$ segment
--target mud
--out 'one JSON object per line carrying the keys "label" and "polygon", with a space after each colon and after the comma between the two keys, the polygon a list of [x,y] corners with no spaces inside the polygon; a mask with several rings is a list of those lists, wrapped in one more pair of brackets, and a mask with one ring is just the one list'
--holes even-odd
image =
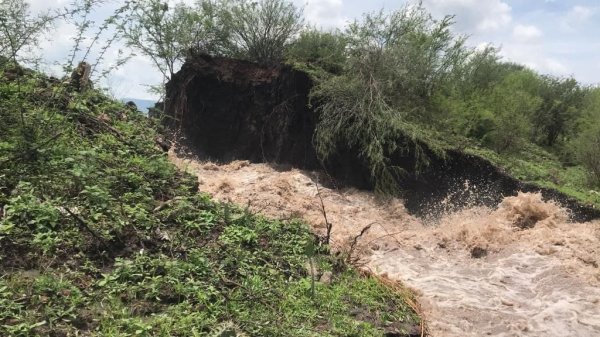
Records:
{"label": "mud", "polygon": [[[522,193],[505,199],[495,207],[475,206],[446,214],[436,220],[422,220],[410,214],[400,199],[380,201],[371,193],[350,188],[335,190],[319,184],[320,175],[314,172],[240,161],[222,165],[179,158],[171,150],[170,157],[181,168],[198,175],[200,190],[211,194],[219,200],[234,202],[266,215],[282,218],[302,218],[312,225],[316,232],[324,234],[325,222],[321,209],[324,204],[328,220],[333,224],[332,236],[334,249],[343,250],[367,225],[372,226],[358,242],[360,247],[354,252],[367,269],[403,282],[418,292],[432,336],[600,336],[600,222],[573,223],[568,221],[567,211],[556,204],[544,201],[540,194]],[[450,197],[441,201],[439,206],[453,210]],[[465,194],[471,188],[468,182],[463,182]]]}

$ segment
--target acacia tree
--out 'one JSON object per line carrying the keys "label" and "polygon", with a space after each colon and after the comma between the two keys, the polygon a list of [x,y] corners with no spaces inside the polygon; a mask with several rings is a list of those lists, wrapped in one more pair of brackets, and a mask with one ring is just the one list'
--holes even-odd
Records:
{"label": "acacia tree", "polygon": [[160,0],[144,0],[132,4],[127,13],[120,21],[118,28],[127,45],[139,51],[144,55],[149,57],[163,76],[164,81],[169,80],[175,73],[177,64],[184,58],[196,33],[199,20],[197,12],[182,3],[171,8],[167,3]]}
{"label": "acacia tree", "polygon": [[563,79],[550,76],[543,76],[541,85],[539,87],[539,95],[543,100],[542,104],[533,117],[533,123],[540,143],[549,146],[555,145],[562,137],[567,135],[573,124],[578,119],[585,92],[574,78],[569,78]]}
{"label": "acacia tree", "polygon": [[35,44],[41,34],[49,29],[52,23],[58,16],[52,16],[49,12],[37,15],[30,14],[29,4],[22,0],[2,0],[0,3],[0,55],[8,58],[15,63],[22,60],[25,56],[21,54],[26,48]]}
{"label": "acacia tree", "polygon": [[451,32],[452,17],[448,16],[440,21],[435,21],[423,7],[407,6],[400,10],[387,15],[381,12],[365,16],[363,20],[352,23],[345,33],[346,49],[346,62],[342,74],[320,81],[313,90],[312,97],[321,103],[316,105],[321,117],[315,135],[315,146],[320,157],[325,160],[335,153],[339,153],[340,147],[348,147],[359,154],[369,168],[377,191],[387,193],[397,190],[396,177],[403,172],[400,167],[393,166],[391,158],[398,152],[410,152],[414,155],[417,171],[428,162],[418,139],[421,135],[411,122],[416,120],[426,122],[432,119],[430,105],[435,94],[450,79],[452,74],[465,60],[469,53],[462,38],[454,36]]}
{"label": "acacia tree", "polygon": [[346,58],[345,52],[346,44],[344,37],[339,31],[331,32],[324,32],[320,31],[315,28],[310,28],[301,32],[298,37],[286,50],[286,59],[291,62],[297,62],[319,67],[330,73],[339,74],[343,69]]}
{"label": "acacia tree", "polygon": [[221,28],[226,30],[228,38],[224,41],[225,47],[225,52],[231,56],[243,58],[259,62],[277,62],[283,59],[285,49],[292,39],[303,27],[303,12],[292,3],[284,0],[262,0],[255,2],[251,2],[243,0],[223,0],[216,4],[220,7],[219,18],[222,23]]}
{"label": "acacia tree", "polygon": [[[23,141],[24,152],[30,152],[32,140],[32,133],[27,124],[25,107],[17,102],[22,96],[20,71],[18,67],[18,62],[28,60],[27,56],[20,54],[27,48],[35,44],[40,35],[48,29],[52,23],[57,17],[46,13],[35,16],[30,13],[29,4],[22,0],[4,0],[0,2],[0,55],[10,61],[17,69],[17,88],[15,110],[19,112],[19,118],[21,126],[20,131],[23,136]],[[0,111],[1,117],[8,116],[13,112],[9,111]]]}

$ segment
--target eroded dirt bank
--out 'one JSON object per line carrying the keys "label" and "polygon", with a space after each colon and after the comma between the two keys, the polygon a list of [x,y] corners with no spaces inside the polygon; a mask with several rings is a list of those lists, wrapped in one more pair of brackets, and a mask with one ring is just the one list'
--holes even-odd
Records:
{"label": "eroded dirt bank", "polygon": [[[310,102],[309,95],[313,84],[308,74],[286,65],[263,65],[245,61],[204,55],[188,60],[168,84],[165,108],[166,117],[162,122],[199,157],[220,162],[228,162],[232,160],[248,160],[252,162],[272,162],[286,164],[303,169],[324,169],[340,184],[372,191],[373,185],[367,163],[359,154],[359,150],[343,145],[335,156],[322,163],[317,157],[313,144],[313,135],[317,126],[318,117],[314,109],[318,102]],[[441,202],[452,192],[451,201],[456,204],[468,202],[493,207],[502,201],[503,196],[515,195],[517,191],[541,192],[544,197],[558,201],[572,210],[571,217],[585,221],[600,217],[600,210],[588,205],[584,205],[557,191],[521,182],[483,158],[465,153],[460,150],[447,150],[443,156],[430,149],[428,145],[405,135],[398,135],[397,144],[405,144],[388,155],[391,160],[390,164],[404,169],[407,174],[396,178],[406,198],[405,206],[412,214],[423,215],[428,212],[437,211]],[[468,197],[459,189],[467,178],[473,187]],[[418,159],[424,155],[428,158],[429,165],[425,168],[418,169]]]}
{"label": "eroded dirt bank", "polygon": [[[201,191],[208,192],[217,198],[248,206],[254,211],[281,218],[299,217],[309,222],[317,232],[324,233],[325,225],[318,190],[325,206],[328,219],[333,225],[332,237],[335,249],[343,249],[365,226],[372,225],[359,242],[359,249],[355,252],[365,263],[365,267],[403,282],[416,290],[424,307],[431,334],[438,337],[455,336],[600,336],[600,222],[569,223],[564,210],[551,203],[543,202],[539,194],[523,194],[507,198],[496,208],[476,207],[448,214],[435,222],[423,221],[409,214],[400,199],[378,202],[371,193],[351,189],[335,190],[316,185],[317,173],[238,161],[225,165],[181,159],[171,152],[171,159],[181,168],[197,174]],[[465,182],[465,191],[470,185]]]}

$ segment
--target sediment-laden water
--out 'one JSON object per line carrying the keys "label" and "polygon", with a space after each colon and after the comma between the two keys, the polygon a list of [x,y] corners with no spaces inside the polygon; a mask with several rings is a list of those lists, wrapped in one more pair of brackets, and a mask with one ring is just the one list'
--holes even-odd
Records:
{"label": "sediment-laden water", "polygon": [[252,164],[242,161],[219,165],[182,159],[171,153],[171,159],[180,167],[198,175],[200,190],[211,194],[217,199],[236,203],[266,215],[281,218],[302,218],[312,225],[316,232],[325,233],[324,205],[327,220],[333,225],[332,236],[334,249],[344,250],[365,227],[369,226],[353,253],[367,268],[403,282],[417,292],[432,336],[600,336],[600,222],[570,223],[565,210],[550,202],[542,201],[539,194],[522,194],[507,198],[496,208],[477,207],[456,211],[446,205],[439,205],[450,210],[438,220],[422,220],[409,215],[399,199],[380,201],[371,193],[351,189],[335,190],[321,186],[313,173],[293,169],[283,170],[264,164]]}

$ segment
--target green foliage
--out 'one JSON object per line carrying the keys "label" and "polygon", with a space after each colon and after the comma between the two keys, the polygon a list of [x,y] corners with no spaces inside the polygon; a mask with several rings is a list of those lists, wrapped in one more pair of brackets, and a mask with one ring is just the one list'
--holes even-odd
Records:
{"label": "green foliage", "polygon": [[561,138],[569,135],[569,130],[571,130],[574,123],[579,117],[581,105],[585,93],[576,80],[572,78],[562,79],[549,76],[542,76],[543,81],[539,87],[539,95],[543,101],[533,118],[533,123],[538,141],[542,144],[552,146],[562,139]]}
{"label": "green foliage", "polygon": [[[564,178],[564,173],[570,170],[563,162],[588,170],[594,176],[593,154],[582,149],[594,148],[594,132],[583,126],[594,124],[600,110],[597,91],[583,87],[573,79],[542,76],[521,65],[503,62],[495,48],[489,46],[481,50],[473,50],[464,46],[464,38],[451,34],[452,16],[436,22],[422,6],[408,6],[390,14],[379,13],[368,15],[350,25],[338,38],[346,44],[338,50],[325,33],[310,32],[300,38],[289,50],[290,60],[313,76],[317,84],[310,95],[320,118],[314,140],[317,151],[323,161],[332,160],[347,153],[357,153],[369,171],[377,192],[394,193],[397,189],[397,179],[405,170],[416,174],[427,165],[430,156],[443,156],[443,149],[483,146],[493,150],[477,152],[514,174],[544,186],[553,186],[585,201],[594,200],[586,194],[586,183],[576,175],[577,179]],[[540,167],[534,162],[515,162],[519,156],[528,157],[526,151],[537,148],[534,144],[545,146],[555,161]],[[326,68],[319,64],[320,58],[334,51],[340,66]],[[521,174],[524,167],[532,168],[532,174]],[[395,158],[410,158],[401,163]]]}
{"label": "green foliage", "polygon": [[128,8],[124,17],[119,20],[119,30],[128,45],[138,50],[151,59],[156,67],[162,74],[165,81],[171,78],[176,71],[176,67],[186,54],[194,41],[205,36],[199,36],[200,32],[201,17],[199,13],[194,11],[189,7],[180,3],[171,8],[167,2],[160,0],[144,0],[135,3]]}
{"label": "green foliage", "polygon": [[24,56],[22,52],[35,44],[41,33],[45,32],[56,18],[48,13],[44,13],[37,15],[33,15],[30,11],[30,6],[25,0],[3,0],[0,4],[0,56],[11,59],[13,62],[22,61]]}
{"label": "green foliage", "polygon": [[510,73],[497,85],[492,89],[488,98],[487,106],[493,110],[493,119],[494,125],[492,130],[484,136],[484,142],[489,142],[492,148],[499,152],[515,149],[530,139],[532,132],[532,128],[530,118],[541,105],[541,99],[531,93],[532,82],[536,83],[536,76],[530,72],[524,71]]}
{"label": "green foliage", "polygon": [[303,22],[302,13],[293,3],[283,0],[261,0],[253,2],[242,0],[224,0],[217,3],[220,9],[219,16],[222,21],[222,27],[229,33],[229,37],[226,41],[226,49],[230,56],[261,62],[277,62],[283,59],[286,46],[302,27]]}
{"label": "green foliage", "polygon": [[589,125],[577,136],[573,142],[573,148],[576,159],[586,168],[589,175],[591,184],[597,187],[600,187],[600,121],[596,120],[595,122]]}
{"label": "green foliage", "polygon": [[317,108],[320,113],[320,120],[315,133],[315,143],[317,152],[323,160],[327,160],[344,151],[356,151],[367,164],[374,182],[376,191],[384,193],[391,193],[396,192],[396,178],[402,173],[404,169],[392,165],[390,158],[395,152],[421,151],[416,133],[411,132],[411,126],[399,119],[398,113],[386,104],[384,98],[380,96],[373,96],[372,88],[360,80],[343,76],[336,76],[319,84],[318,88],[312,91],[312,95],[321,101]]}
{"label": "green foliage", "polygon": [[453,70],[469,55],[463,47],[464,40],[453,35],[450,30],[452,18],[448,16],[440,21],[435,21],[422,6],[407,6],[390,14],[379,13],[366,15],[362,21],[356,21],[350,25],[346,32],[348,59],[345,75],[354,77],[370,86],[375,95],[381,97],[385,103],[412,120],[427,118],[429,100],[444,84],[451,77]]}
{"label": "green foliage", "polygon": [[205,54],[222,55],[252,60],[259,62],[276,62],[282,60],[286,47],[302,27],[302,12],[291,3],[283,0],[263,0],[256,2],[238,0],[198,1],[194,7],[181,2],[173,6],[162,0],[145,0],[129,3],[120,10],[125,13],[115,17],[120,34],[127,44],[150,58],[161,73],[165,82],[171,78],[185,58],[197,54]]}
{"label": "green foliage", "polygon": [[298,38],[291,44],[286,53],[286,59],[290,62],[296,62],[303,63],[320,68],[329,73],[338,74],[342,71],[346,60],[345,50],[346,44],[344,36],[337,32],[322,32],[313,28],[301,32]]}
{"label": "green foliage", "polygon": [[[396,180],[405,168],[394,166],[391,158],[399,153],[412,155],[416,160],[414,170],[418,172],[428,161],[422,146],[427,133],[414,123],[432,121],[432,98],[448,79],[452,77],[452,73],[468,54],[462,46],[464,41],[450,33],[451,18],[447,17],[440,21],[434,21],[422,6],[407,6],[402,9],[387,15],[382,12],[365,16],[362,22],[357,21],[350,25],[345,34],[347,60],[342,74],[326,77],[318,82],[312,93],[320,118],[315,137],[316,150],[323,160],[328,160],[336,154],[348,150],[358,153],[368,168],[377,191],[387,193],[394,192],[397,188]],[[429,150],[436,150],[432,142]]]}

